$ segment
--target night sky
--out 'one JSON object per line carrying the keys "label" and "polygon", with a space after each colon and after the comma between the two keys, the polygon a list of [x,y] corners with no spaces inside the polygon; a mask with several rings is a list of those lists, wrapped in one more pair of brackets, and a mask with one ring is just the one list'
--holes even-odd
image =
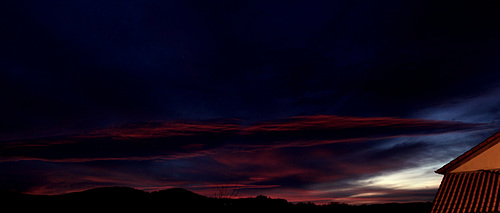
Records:
{"label": "night sky", "polygon": [[106,186],[126,186],[148,191],[180,187],[211,197],[219,186],[238,186],[242,197],[264,195],[289,201],[367,203],[432,201],[442,177],[434,171],[488,137],[500,130],[500,5],[495,1],[197,1],[130,0],[33,1],[14,0],[0,2],[0,188],[35,194],[59,194]]}

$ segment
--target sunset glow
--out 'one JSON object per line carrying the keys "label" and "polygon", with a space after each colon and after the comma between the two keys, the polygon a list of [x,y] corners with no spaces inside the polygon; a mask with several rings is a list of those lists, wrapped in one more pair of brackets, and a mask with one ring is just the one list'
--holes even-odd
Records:
{"label": "sunset glow", "polygon": [[62,194],[100,187],[125,186],[150,192],[180,187],[211,198],[221,190],[238,190],[238,197],[268,196],[295,202],[311,202],[322,204],[341,202],[353,204],[399,202],[429,202],[433,200],[442,178],[435,170],[500,130],[500,109],[499,34],[500,7],[487,3],[428,1],[301,1],[178,1],[142,0],[107,1],[18,0],[5,2],[1,7],[0,66],[0,189],[35,194]]}

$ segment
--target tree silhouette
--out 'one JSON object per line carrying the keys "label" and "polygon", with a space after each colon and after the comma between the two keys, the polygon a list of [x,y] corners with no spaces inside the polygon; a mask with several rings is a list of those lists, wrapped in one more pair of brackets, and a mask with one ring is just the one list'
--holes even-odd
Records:
{"label": "tree silhouette", "polygon": [[232,199],[236,198],[239,194],[241,188],[242,187],[238,185],[238,182],[237,182],[233,185],[229,185],[231,184],[227,183],[224,185],[217,185],[216,188],[216,192],[214,192],[214,198],[221,199]]}

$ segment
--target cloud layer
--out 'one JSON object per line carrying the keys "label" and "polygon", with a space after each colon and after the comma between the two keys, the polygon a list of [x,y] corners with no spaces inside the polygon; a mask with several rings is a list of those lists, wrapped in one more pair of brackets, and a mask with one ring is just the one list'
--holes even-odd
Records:
{"label": "cloud layer", "polygon": [[11,141],[1,143],[2,160],[7,161],[11,159],[35,159],[51,161],[86,161],[112,159],[146,159],[179,157],[200,154],[209,154],[213,149],[230,147],[251,148],[275,148],[315,146],[336,143],[386,139],[395,137],[437,134],[458,131],[466,131],[486,129],[494,127],[490,124],[393,118],[387,117],[372,118],[352,117],[343,117],[328,115],[318,115],[314,116],[302,116],[285,119],[243,125],[241,120],[186,122],[153,122],[123,125],[97,130],[83,134]]}
{"label": "cloud layer", "polygon": [[[2,187],[9,187],[28,192],[46,194],[63,193],[98,186],[123,185],[149,190],[181,186],[209,196],[220,186],[239,187],[243,195],[253,196],[265,192],[269,196],[281,197],[293,201],[306,201],[325,202],[333,200],[344,202],[359,203],[377,200],[381,202],[392,201],[430,200],[436,187],[435,178],[424,186],[405,188],[383,185],[376,177],[390,172],[415,167],[415,172],[423,172],[422,165],[427,166],[424,176],[431,172],[428,165],[432,158],[429,154],[434,145],[423,141],[401,142],[393,141],[402,138],[432,137],[447,134],[466,134],[470,132],[480,132],[496,127],[490,124],[381,117],[372,118],[354,117],[342,117],[330,115],[292,117],[285,119],[254,123],[237,120],[226,120],[155,122],[121,125],[97,130],[83,134],[2,142],[0,149],[1,157],[0,170],[6,173]],[[415,181],[415,175],[410,175],[405,177],[409,182]],[[408,195],[403,198],[397,198],[399,193]]]}
{"label": "cloud layer", "polygon": [[[161,1],[113,1],[18,0],[2,2],[0,9],[0,102],[0,187],[36,193],[59,193],[98,186],[125,185],[152,190],[173,186],[184,187],[210,195],[216,185],[238,182],[247,195],[265,194],[295,200],[317,200],[386,201],[431,199],[433,184],[427,189],[422,183],[436,182],[432,169],[454,158],[497,130],[496,123],[500,120],[499,85],[500,29],[496,20],[500,20],[500,5],[493,2],[447,1],[317,1],[289,0],[285,3],[278,1]],[[380,178],[385,176],[413,180],[414,186],[389,185]]]}

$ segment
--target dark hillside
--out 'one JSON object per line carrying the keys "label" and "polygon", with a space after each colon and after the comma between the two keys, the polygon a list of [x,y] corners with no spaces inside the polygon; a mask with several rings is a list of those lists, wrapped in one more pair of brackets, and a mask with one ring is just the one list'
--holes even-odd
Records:
{"label": "dark hillside", "polygon": [[102,201],[111,200],[118,200],[125,199],[129,200],[134,199],[144,199],[150,194],[144,191],[128,187],[103,187],[99,188],[96,188],[80,192],[76,192],[70,193],[63,195],[58,196],[65,199],[70,199],[75,200],[79,199],[88,200]]}
{"label": "dark hillside", "polygon": [[207,197],[200,195],[185,189],[181,188],[174,188],[170,189],[152,192],[149,194],[151,195],[153,199],[161,199],[179,202],[186,201],[204,201],[208,199]]}
{"label": "dark hillside", "polygon": [[345,213],[383,212],[390,213],[394,212],[417,213],[430,213],[431,203],[398,203],[363,205],[357,206],[339,203],[333,203],[326,205],[317,205],[313,203],[290,203],[283,199],[274,199],[261,195],[253,198],[223,199],[209,198],[181,188],[176,188],[152,192],[151,193],[127,187],[105,187],[103,188],[97,188],[84,191],[52,196],[42,195],[30,195],[4,190],[0,190],[1,205],[6,209],[12,208],[16,212],[38,212],[47,210],[53,212],[119,212],[123,211],[132,212],[155,212],[159,210],[203,210],[201,211],[213,210],[225,212],[245,212],[272,211],[301,212],[332,212]]}

